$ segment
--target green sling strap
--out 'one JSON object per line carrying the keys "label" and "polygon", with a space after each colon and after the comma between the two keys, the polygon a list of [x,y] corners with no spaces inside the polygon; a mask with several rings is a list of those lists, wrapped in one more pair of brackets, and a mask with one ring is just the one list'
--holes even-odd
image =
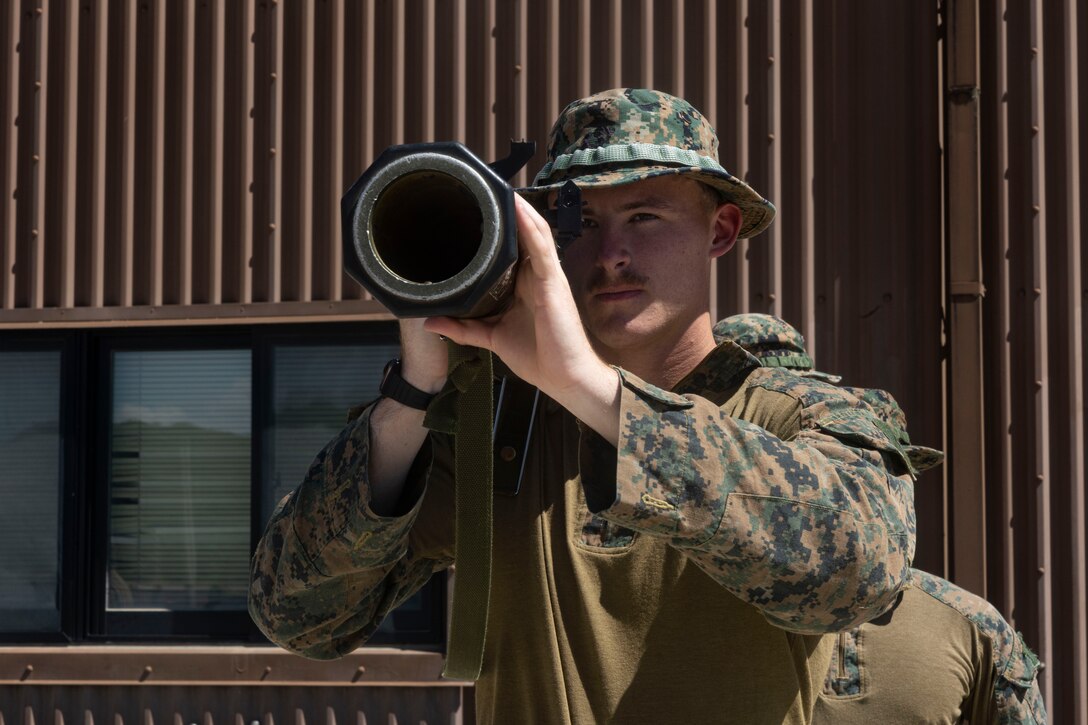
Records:
{"label": "green sling strap", "polygon": [[443,676],[452,679],[476,680],[481,672],[488,617],[492,553],[493,459],[492,440],[493,408],[492,357],[489,351],[449,343],[449,378],[459,392],[455,436],[455,550],[456,572],[454,580],[451,622],[447,642],[447,655]]}

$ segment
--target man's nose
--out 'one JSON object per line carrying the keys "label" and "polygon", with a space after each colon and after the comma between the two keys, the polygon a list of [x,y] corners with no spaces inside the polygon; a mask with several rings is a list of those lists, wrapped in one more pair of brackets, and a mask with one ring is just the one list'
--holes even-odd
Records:
{"label": "man's nose", "polygon": [[599,244],[597,258],[598,265],[605,269],[619,269],[627,266],[630,262],[630,255],[629,246],[624,236],[612,227],[602,225],[599,232]]}

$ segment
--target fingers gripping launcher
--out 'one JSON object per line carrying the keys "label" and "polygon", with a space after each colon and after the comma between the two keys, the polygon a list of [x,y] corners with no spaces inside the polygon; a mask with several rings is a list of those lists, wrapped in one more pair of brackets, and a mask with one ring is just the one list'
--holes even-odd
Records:
{"label": "fingers gripping launcher", "polygon": [[[459,143],[418,144],[390,147],[365,171],[341,200],[345,270],[397,317],[483,317],[503,312],[511,300],[518,261],[514,191],[508,182],[535,152],[535,143],[512,143],[509,157],[488,166]],[[457,569],[444,677],[477,680],[482,670],[490,591],[493,493],[517,494],[539,392],[509,375],[500,384],[498,412],[495,408],[491,353],[451,344],[449,381],[457,390],[455,437],[455,553]],[[579,188],[569,181],[558,194],[556,208],[548,214],[560,252],[581,233],[581,204]],[[493,479],[497,470],[501,483],[497,487]]]}

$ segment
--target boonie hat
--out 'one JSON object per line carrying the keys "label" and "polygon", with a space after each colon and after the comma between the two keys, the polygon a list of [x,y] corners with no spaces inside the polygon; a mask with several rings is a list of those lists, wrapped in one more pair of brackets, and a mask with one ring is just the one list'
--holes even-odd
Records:
{"label": "boonie hat", "polygon": [[758,358],[766,366],[780,367],[805,371],[811,370],[815,364],[807,353],[803,336],[797,329],[780,318],[768,314],[746,313],[731,316],[718,322],[713,328],[714,338],[731,340]]}
{"label": "boonie hat", "polygon": [[814,362],[807,352],[802,334],[789,323],[773,315],[757,313],[744,313],[728,317],[714,325],[713,334],[716,342],[727,340],[734,342],[759,359],[764,366],[790,369],[805,377],[813,378],[836,384],[841,381],[841,376],[814,370]]}
{"label": "boonie hat", "polygon": [[550,133],[546,162],[529,187],[517,191],[530,201],[539,205],[550,191],[557,190],[569,179],[583,188],[610,187],[666,175],[687,175],[722,192],[726,200],[740,207],[743,217],[739,238],[753,237],[771,224],[776,212],[773,204],[723,168],[718,160],[718,138],[711,124],[688,102],[663,92],[646,89],[621,88],[606,91],[572,102],[561,113]]}

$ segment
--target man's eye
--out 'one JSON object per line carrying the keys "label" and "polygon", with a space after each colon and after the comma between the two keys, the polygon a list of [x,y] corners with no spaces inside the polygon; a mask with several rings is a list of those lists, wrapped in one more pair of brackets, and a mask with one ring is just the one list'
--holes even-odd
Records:
{"label": "man's eye", "polygon": [[582,218],[582,228],[584,229],[597,228],[597,222],[592,219]]}
{"label": "man's eye", "polygon": [[649,221],[659,219],[656,215],[648,213],[638,213],[631,216],[631,221],[636,222]]}

